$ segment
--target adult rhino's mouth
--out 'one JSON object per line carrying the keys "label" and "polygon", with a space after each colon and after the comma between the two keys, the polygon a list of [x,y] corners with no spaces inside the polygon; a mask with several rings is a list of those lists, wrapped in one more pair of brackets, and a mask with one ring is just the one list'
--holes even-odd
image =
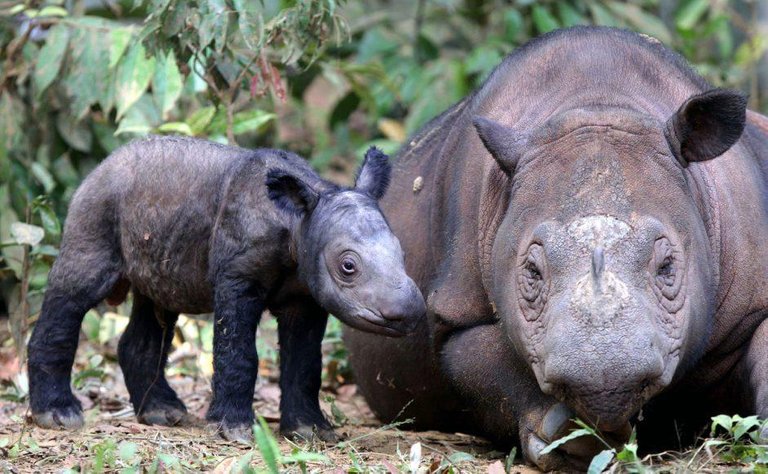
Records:
{"label": "adult rhino's mouth", "polygon": [[559,389],[555,396],[572,408],[581,420],[591,424],[601,431],[612,432],[624,430],[631,419],[653,395],[659,391],[661,387],[657,384],[649,382],[640,387],[629,389],[606,389],[598,391],[577,391],[566,388]]}

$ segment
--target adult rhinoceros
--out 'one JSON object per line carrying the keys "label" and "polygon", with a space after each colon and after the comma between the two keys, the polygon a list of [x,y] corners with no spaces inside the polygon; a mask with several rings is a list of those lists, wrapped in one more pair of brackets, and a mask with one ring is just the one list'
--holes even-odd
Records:
{"label": "adult rhinoceros", "polygon": [[768,211],[768,118],[746,110],[746,99],[740,93],[711,87],[685,64],[683,59],[648,37],[617,29],[581,27],[550,33],[513,52],[478,90],[426,125],[399,154],[390,189],[381,205],[405,250],[408,270],[428,300],[428,315],[414,336],[388,341],[348,330],[346,340],[361,390],[377,415],[386,421],[402,415],[415,418],[416,427],[477,432],[504,443],[519,442],[527,459],[544,469],[580,466],[594,454],[589,443],[572,443],[543,456],[540,449],[566,432],[573,415],[592,423],[609,436],[621,441],[629,433],[629,422],[639,422],[639,442],[672,440],[696,434],[708,417],[723,411],[768,416]]}

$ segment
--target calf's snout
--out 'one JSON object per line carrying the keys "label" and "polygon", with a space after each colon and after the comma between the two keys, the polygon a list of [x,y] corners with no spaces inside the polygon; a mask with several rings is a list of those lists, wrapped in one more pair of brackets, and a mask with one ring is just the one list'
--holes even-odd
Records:
{"label": "calf's snout", "polygon": [[426,305],[423,296],[413,281],[409,279],[397,290],[392,292],[391,297],[383,301],[379,309],[379,314],[388,322],[398,323],[404,333],[410,333],[414,331],[419,322],[425,317],[426,311]]}

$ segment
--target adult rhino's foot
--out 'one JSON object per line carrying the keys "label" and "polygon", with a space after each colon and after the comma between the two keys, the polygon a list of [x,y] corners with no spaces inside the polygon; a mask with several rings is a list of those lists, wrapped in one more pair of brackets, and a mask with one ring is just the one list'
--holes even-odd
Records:
{"label": "adult rhino's foot", "polygon": [[72,430],[81,428],[84,424],[84,419],[81,408],[77,405],[65,406],[67,407],[54,408],[37,413],[33,412],[31,417],[34,423],[42,428],[51,429],[68,429]]}
{"label": "adult rhino's foot", "polygon": [[[574,430],[580,428],[571,420],[576,416],[567,406],[561,403],[557,403],[548,409],[543,417],[531,415],[521,425],[520,438],[524,454],[529,461],[544,471],[562,470],[563,471],[586,470],[594,456],[607,448],[600,440],[593,436],[586,435],[573,439],[546,453],[541,452],[553,442],[566,436]],[[623,443],[627,441],[631,433],[631,427],[628,422],[624,429],[610,433],[600,433],[604,440],[614,447],[618,447]]]}

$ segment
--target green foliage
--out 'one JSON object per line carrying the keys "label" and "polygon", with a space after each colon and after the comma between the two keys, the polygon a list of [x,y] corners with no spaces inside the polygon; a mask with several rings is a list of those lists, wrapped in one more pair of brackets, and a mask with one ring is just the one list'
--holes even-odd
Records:
{"label": "green foliage", "polygon": [[[307,463],[320,463],[325,464],[329,463],[328,457],[320,453],[304,450],[297,447],[291,450],[291,454],[282,455],[277,441],[266,422],[262,417],[258,417],[258,421],[253,428],[257,448],[267,468],[267,472],[274,474],[281,472],[281,466],[297,465],[303,473],[307,472]],[[244,472],[255,472],[250,467],[246,467]],[[250,458],[245,462],[246,466],[250,463]]]}
{"label": "green foliage", "polygon": [[[694,470],[700,451],[706,450],[709,458],[705,463],[718,463],[746,465],[746,472],[768,472],[768,447],[765,443],[768,422],[755,416],[742,417],[738,415],[719,415],[712,418],[710,437],[698,449],[686,456],[686,464],[682,471]],[[602,473],[614,462],[610,472],[618,470],[634,473],[655,472],[654,466],[638,456],[638,445],[634,429],[629,439],[620,450],[610,445],[597,429],[575,418],[573,421],[580,427],[567,435],[551,443],[542,450],[540,454],[547,454],[573,440],[585,436],[592,436],[607,448],[594,456],[588,468],[590,474]]]}
{"label": "green foliage", "polygon": [[712,418],[711,437],[721,434],[718,438],[710,438],[703,444],[706,449],[716,449],[724,462],[748,464],[751,471],[760,470],[764,472],[768,470],[768,447],[765,443],[767,422],[755,416],[742,417],[738,415],[719,415]]}
{"label": "green foliage", "polygon": [[590,436],[596,439],[606,448],[594,456],[590,463],[587,472],[590,474],[598,474],[606,470],[611,463],[615,461],[624,471],[635,473],[641,473],[648,472],[649,468],[642,463],[637,454],[638,446],[636,439],[636,432],[633,430],[628,441],[624,444],[620,450],[611,445],[597,429],[586,423],[578,419],[574,419],[573,422],[580,427],[572,431],[567,435],[551,443],[542,450],[540,454],[547,454],[573,440],[580,437],[586,436]]}
{"label": "green foliage", "polygon": [[[83,177],[114,149],[129,140],[151,133],[191,135],[252,147],[261,146],[287,148],[307,156],[315,168],[340,181],[348,180],[369,143],[393,153],[419,127],[476,88],[508,53],[536,35],[561,27],[586,24],[622,26],[653,36],[682,53],[715,85],[741,88],[750,92],[750,106],[764,110],[768,104],[756,81],[756,63],[768,47],[766,37],[757,33],[756,2],[725,2],[717,0],[544,0],[448,0],[421,2],[370,0],[355,2],[328,0],[213,0],[118,0],[111,2],[64,2],[60,0],[17,0],[0,4],[0,215],[0,306],[10,312],[15,343],[22,348],[28,321],[38,313],[48,271],[57,253],[66,208]],[[346,352],[332,323],[327,342],[333,348],[326,362],[326,381],[335,384],[349,379]]]}

